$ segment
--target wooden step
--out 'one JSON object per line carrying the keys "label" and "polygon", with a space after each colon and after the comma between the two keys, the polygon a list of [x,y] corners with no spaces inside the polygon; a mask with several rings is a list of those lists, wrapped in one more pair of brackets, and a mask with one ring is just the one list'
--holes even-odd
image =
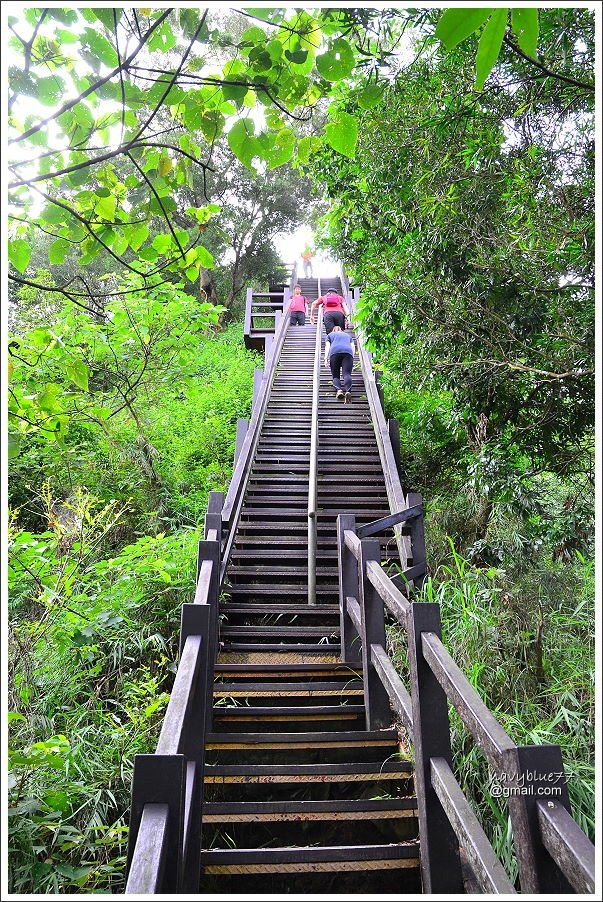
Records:
{"label": "wooden step", "polygon": [[331,625],[327,624],[318,626],[304,625],[289,626],[285,625],[263,625],[251,626],[247,625],[237,626],[221,626],[220,631],[220,637],[260,637],[273,638],[299,636],[299,637],[326,636],[339,637],[339,619]]}
{"label": "wooden step", "polygon": [[203,811],[203,823],[235,823],[268,821],[272,822],[293,821],[301,822],[314,820],[323,821],[378,820],[417,816],[417,808],[416,797],[401,797],[403,798],[285,802],[206,802]]}
{"label": "wooden step", "polygon": [[260,749],[291,750],[298,748],[354,748],[360,751],[366,747],[392,748],[394,752],[398,750],[398,732],[392,728],[376,731],[363,730],[359,731],[325,731],[284,733],[241,733],[211,732],[206,735],[206,749],[251,748]]}
{"label": "wooden step", "polygon": [[230,650],[220,649],[218,657],[218,665],[213,669],[217,670],[221,666],[226,667],[243,666],[248,673],[251,666],[259,666],[264,670],[272,665],[278,668],[303,666],[307,665],[313,668],[324,666],[337,667],[340,662],[340,650],[338,646],[328,646],[322,645],[318,647],[313,646],[309,654],[295,646],[289,645],[287,646],[278,646],[277,650],[267,649],[265,646],[251,650]]}
{"label": "wooden step", "polygon": [[340,678],[346,674],[362,679],[362,662],[357,662],[332,664],[328,663],[317,664],[315,661],[286,664],[278,663],[271,663],[267,661],[255,663],[215,663],[214,670],[215,675],[230,676],[240,675],[245,677],[249,675],[274,677],[274,678],[299,676],[305,678],[310,676],[323,678],[329,676]]}
{"label": "wooden step", "polygon": [[341,648],[339,643],[315,643],[311,644],[298,642],[280,643],[264,643],[236,642],[231,640],[224,643],[224,651],[236,652],[240,653],[263,652],[289,653],[294,652],[307,654],[326,655],[328,651],[330,658],[339,656]]}
{"label": "wooden step", "polygon": [[[228,568],[228,573],[230,577],[236,576],[262,576],[270,574],[270,576],[294,576],[307,577],[308,570],[307,565],[293,565],[289,566],[283,565],[260,566],[230,565]],[[316,566],[316,576],[325,576],[336,577],[338,572],[337,565],[329,566]]]}
{"label": "wooden step", "polygon": [[241,603],[237,604],[225,601],[220,603],[220,613],[228,614],[247,614],[251,616],[261,616],[267,614],[287,614],[299,616],[312,616],[329,615],[336,616],[339,611],[339,604],[318,604],[314,605],[304,604],[281,604],[271,603],[262,605]]}
{"label": "wooden step", "polygon": [[419,864],[419,847],[416,841],[411,842],[364,846],[308,847],[290,847],[266,849],[223,849],[201,850],[201,862],[204,874],[225,874],[242,873],[249,874],[298,873],[324,871],[369,871],[383,869],[417,868]]}
{"label": "wooden step", "polygon": [[277,698],[306,697],[310,698],[319,697],[364,696],[363,684],[358,680],[355,686],[352,682],[343,682],[337,683],[332,682],[314,683],[279,682],[279,684],[258,682],[254,683],[244,682],[214,684],[213,698],[234,698],[243,697],[247,698],[272,697]]}
{"label": "wooden step", "polygon": [[355,763],[330,765],[326,764],[272,765],[206,765],[204,779],[207,784],[234,783],[287,783],[304,782],[317,783],[342,782],[385,781],[407,780],[412,774],[412,766],[410,762],[404,761],[394,763],[387,761],[383,763]]}
{"label": "wooden step", "polygon": [[346,721],[364,719],[365,715],[365,705],[348,704],[344,705],[326,705],[286,706],[278,707],[274,706],[220,705],[214,705],[213,710],[214,723],[233,722],[231,723],[251,722],[255,723],[272,722]]}
{"label": "wooden step", "polygon": [[[252,596],[268,595],[283,598],[294,595],[307,597],[307,586],[302,584],[282,583],[236,583],[229,587],[224,587],[223,591],[233,597],[240,597],[242,594]],[[317,595],[331,595],[338,598],[338,584],[334,583],[330,585],[317,585]]]}

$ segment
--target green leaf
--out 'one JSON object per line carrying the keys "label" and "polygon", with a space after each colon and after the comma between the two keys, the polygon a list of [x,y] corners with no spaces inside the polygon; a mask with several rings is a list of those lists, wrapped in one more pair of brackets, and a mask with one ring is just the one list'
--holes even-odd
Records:
{"label": "green leaf", "polygon": [[9,460],[16,458],[19,455],[21,443],[21,436],[15,433],[8,432],[8,443],[7,456]]}
{"label": "green leaf", "polygon": [[95,212],[97,216],[108,221],[113,221],[115,217],[116,199],[113,194],[108,197],[99,198],[95,206]]}
{"label": "green leaf", "polygon": [[332,44],[327,52],[316,57],[316,67],[320,75],[325,79],[332,82],[345,78],[351,74],[355,64],[355,58],[354,53],[349,43],[343,38],[337,38]]}
{"label": "green leaf", "polygon": [[202,106],[197,100],[192,99],[186,102],[183,117],[184,125],[191,131],[196,131],[200,126],[204,112]]}
{"label": "green leaf", "polygon": [[129,242],[126,236],[120,232],[115,237],[113,241],[111,246],[113,251],[118,257],[122,257],[128,248]]}
{"label": "green leaf", "polygon": [[[176,42],[176,38],[168,20],[165,20],[163,24],[154,32],[148,43],[149,51],[158,50],[162,52],[167,52],[175,46]],[[165,84],[161,86],[165,89]]]}
{"label": "green leaf", "polygon": [[88,391],[89,375],[89,369],[83,360],[75,359],[68,363],[65,369],[68,376],[75,385],[85,391]]}
{"label": "green leaf", "polygon": [[256,18],[264,21],[276,23],[280,22],[283,18],[283,14],[282,10],[278,9],[254,8],[246,8],[246,12]]}
{"label": "green leaf", "polygon": [[10,66],[8,70],[8,82],[12,91],[18,94],[23,94],[29,96],[37,96],[38,90],[38,78],[30,73],[23,72],[16,66]]}
{"label": "green leaf", "polygon": [[288,128],[283,128],[276,136],[272,148],[265,156],[269,169],[273,169],[286,163],[291,159],[295,144],[295,136],[292,130]]}
{"label": "green leaf", "polygon": [[225,122],[224,116],[217,110],[210,110],[205,112],[199,122],[199,126],[203,134],[208,142],[212,143],[219,138],[223,130]]}
{"label": "green leaf", "polygon": [[38,79],[37,90],[37,100],[45,105],[51,106],[57,104],[63,98],[65,91],[65,84],[57,75],[53,75]]}
{"label": "green leaf", "polygon": [[504,8],[494,11],[483,30],[480,39],[476,59],[476,76],[475,89],[480,91],[498,58],[506,28],[508,10]]}
{"label": "green leaf", "polygon": [[265,44],[267,36],[265,32],[257,26],[251,26],[242,34],[240,47],[243,43],[248,44]]}
{"label": "green leaf", "polygon": [[248,118],[238,120],[228,134],[228,143],[232,151],[245,166],[250,167],[253,157],[259,154],[259,150],[257,140],[254,136],[255,128],[253,121]]}
{"label": "green leaf", "polygon": [[528,55],[535,58],[537,54],[537,47],[539,31],[539,22],[538,9],[532,8],[513,8],[511,18],[512,29],[517,38],[521,50]]}
{"label": "green leaf", "polygon": [[[285,57],[292,63],[301,64],[305,63],[308,56],[308,51],[304,48],[293,51],[285,50]],[[269,60],[271,61],[270,55],[268,53]],[[265,67],[269,69],[269,66]]]}
{"label": "green leaf", "polygon": [[233,100],[237,105],[241,105],[248,91],[248,87],[244,85],[228,85],[226,84],[222,86],[222,91],[223,97],[227,100]]}
{"label": "green leaf", "polygon": [[109,31],[113,32],[114,28],[114,13],[115,13],[117,24],[120,21],[123,10],[119,9],[98,9],[94,8],[93,10],[94,14],[103,24]]}
{"label": "green leaf", "polygon": [[339,153],[350,158],[354,158],[358,135],[358,124],[356,119],[351,115],[344,112],[339,112],[335,120],[327,124],[325,128],[325,140],[331,147]]}
{"label": "green leaf", "polygon": [[358,95],[357,100],[360,107],[367,110],[372,108],[379,103],[384,93],[385,85],[381,83],[369,83]]}
{"label": "green leaf", "polygon": [[109,67],[114,68],[118,63],[118,57],[115,49],[109,41],[98,31],[92,28],[86,28],[83,33],[81,39],[81,43],[82,47],[88,49],[93,56]]}
{"label": "green leaf", "polygon": [[297,159],[304,164],[308,162],[312,152],[320,142],[319,140],[311,136],[307,136],[298,141],[297,155]]}
{"label": "green leaf", "polygon": [[9,711],[7,715],[8,722],[10,723],[14,721],[18,721],[27,722],[26,717],[22,714],[18,712],[13,711]]}
{"label": "green leaf", "polygon": [[479,28],[490,16],[494,10],[490,8],[454,8],[443,11],[435,31],[435,36],[441,40],[447,50],[451,50]]}
{"label": "green leaf", "polygon": [[174,242],[172,236],[167,234],[158,234],[153,238],[152,245],[160,254],[165,254],[172,246]]}
{"label": "green leaf", "polygon": [[149,228],[148,223],[145,221],[129,229],[128,232],[128,239],[130,246],[134,251],[138,251],[141,246],[145,243],[149,235]]}
{"label": "green leaf", "polygon": [[23,274],[27,268],[31,255],[31,246],[26,240],[18,238],[8,242],[8,254],[10,263],[21,273]]}
{"label": "green leaf", "polygon": [[42,392],[38,394],[37,399],[38,408],[46,413],[59,413],[64,410],[58,398],[62,391],[62,387],[55,383],[48,383]]}
{"label": "green leaf", "polygon": [[213,256],[204,246],[200,246],[196,248],[197,252],[197,260],[200,265],[201,266],[207,269],[212,269],[215,265],[215,261]]}
{"label": "green leaf", "polygon": [[52,333],[48,329],[42,328],[37,328],[28,333],[28,340],[35,348],[42,349],[46,349],[53,339],[54,337]]}
{"label": "green leaf", "polygon": [[153,248],[149,246],[141,249],[138,253],[139,258],[148,262],[156,262],[158,258],[158,252]]}
{"label": "green leaf", "polygon": [[60,264],[64,263],[65,258],[71,247],[71,243],[62,238],[58,238],[51,245],[48,252],[49,260],[51,264]]}

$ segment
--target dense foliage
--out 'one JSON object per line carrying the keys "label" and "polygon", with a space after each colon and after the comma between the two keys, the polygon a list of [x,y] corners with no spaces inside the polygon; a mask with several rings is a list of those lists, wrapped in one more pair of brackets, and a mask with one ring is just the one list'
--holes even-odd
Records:
{"label": "dense foliage", "polygon": [[[327,193],[332,205],[322,224],[322,242],[340,257],[362,293],[357,314],[382,371],[388,413],[400,420],[402,452],[407,484],[425,495],[431,576],[422,597],[442,603],[445,635],[456,658],[517,743],[556,742],[563,746],[574,810],[585,829],[593,832],[594,552],[594,96],[593,92],[594,38],[591,10],[540,11],[540,69],[507,39],[484,89],[475,91],[472,63],[477,44],[451,40],[452,51],[444,54],[425,31],[420,39],[425,50],[369,109],[361,109],[354,89],[340,88],[340,100],[360,122],[357,152],[352,161],[323,149],[312,161],[311,172]],[[462,780],[479,807],[498,850],[514,873],[506,812],[483,789],[490,779],[485,765],[459,724],[455,724],[456,751],[467,759]]]}
{"label": "dense foliage", "polygon": [[[9,435],[10,741],[9,830],[11,889],[16,892],[122,892],[129,785],[134,754],[152,750],[173,676],[180,605],[192,595],[196,544],[209,490],[227,488],[232,466],[236,420],[249,412],[255,357],[244,350],[238,317],[245,286],[266,287],[280,266],[271,241],[326,208],[319,241],[340,259],[362,292],[356,315],[383,373],[387,412],[400,420],[405,483],[426,496],[430,575],[420,598],[441,602],[446,640],[460,665],[516,742],[561,743],[576,817],[592,833],[593,710],[594,14],[585,8],[239,10],[201,9],[14,9],[9,18]],[[491,775],[459,723],[452,723],[462,781],[512,874],[507,814],[484,790]],[[400,637],[392,629],[391,645],[405,667]]]}
{"label": "dense foliage", "polygon": [[[71,425],[59,447],[40,430],[27,434],[11,472],[12,515],[9,530],[9,583],[10,597],[9,674],[11,715],[9,841],[12,887],[15,892],[122,891],[130,781],[134,754],[152,751],[173,675],[181,604],[193,598],[196,548],[209,490],[226,490],[231,474],[237,418],[249,413],[255,356],[244,350],[240,325],[210,336],[195,332],[199,307],[193,303],[190,331],[181,329],[185,303],[176,290],[161,311],[172,318],[172,335],[150,329],[148,346],[157,338],[157,359],[150,353],[148,369],[124,404],[119,393],[135,367],[145,363],[140,344],[124,337],[125,324],[119,319],[111,344],[101,341],[91,320],[75,325],[73,307],[67,302],[55,315],[52,329],[62,353],[69,354],[72,342],[89,343],[91,377],[105,413],[94,413],[82,400],[84,389],[69,391]],[[35,378],[50,389],[57,377],[52,354],[38,355]],[[15,390],[26,392],[33,373],[24,365],[15,373]],[[23,354],[32,353],[40,326],[19,338]],[[131,315],[151,314],[154,306],[147,302]]]}

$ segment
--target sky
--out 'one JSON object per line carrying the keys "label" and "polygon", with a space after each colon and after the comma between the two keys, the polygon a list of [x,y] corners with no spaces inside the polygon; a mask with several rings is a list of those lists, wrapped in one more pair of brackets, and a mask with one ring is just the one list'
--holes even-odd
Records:
{"label": "sky", "polygon": [[[307,245],[314,247],[314,236],[310,227],[304,225],[299,227],[296,231],[290,234],[280,234],[274,241],[274,245],[282,260],[286,264],[292,264],[297,261],[301,266],[301,254]],[[314,275],[328,276],[337,274],[338,263],[327,256],[325,251],[315,250],[315,256],[312,262]]]}

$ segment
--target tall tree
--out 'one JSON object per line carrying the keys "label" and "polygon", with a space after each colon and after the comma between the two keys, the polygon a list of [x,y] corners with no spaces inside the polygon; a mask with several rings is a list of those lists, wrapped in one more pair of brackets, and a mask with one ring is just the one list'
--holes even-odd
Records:
{"label": "tall tree", "polygon": [[493,471],[525,453],[534,464],[563,472],[591,464],[586,454],[593,424],[594,288],[594,167],[592,78],[594,57],[593,16],[590,10],[549,10],[540,18],[546,73],[506,45],[483,90],[475,92],[471,62],[476,48],[461,46],[443,55],[432,42],[432,53],[413,64],[370,110],[358,110],[356,94],[348,93],[348,109],[361,120],[356,159],[349,161],[324,149],[312,168],[316,178],[323,178],[334,206],[325,223],[330,245],[345,260],[364,289],[363,318],[368,334],[382,348],[396,353],[407,375],[451,390],[472,441],[487,448],[492,441],[500,451],[490,461]]}

